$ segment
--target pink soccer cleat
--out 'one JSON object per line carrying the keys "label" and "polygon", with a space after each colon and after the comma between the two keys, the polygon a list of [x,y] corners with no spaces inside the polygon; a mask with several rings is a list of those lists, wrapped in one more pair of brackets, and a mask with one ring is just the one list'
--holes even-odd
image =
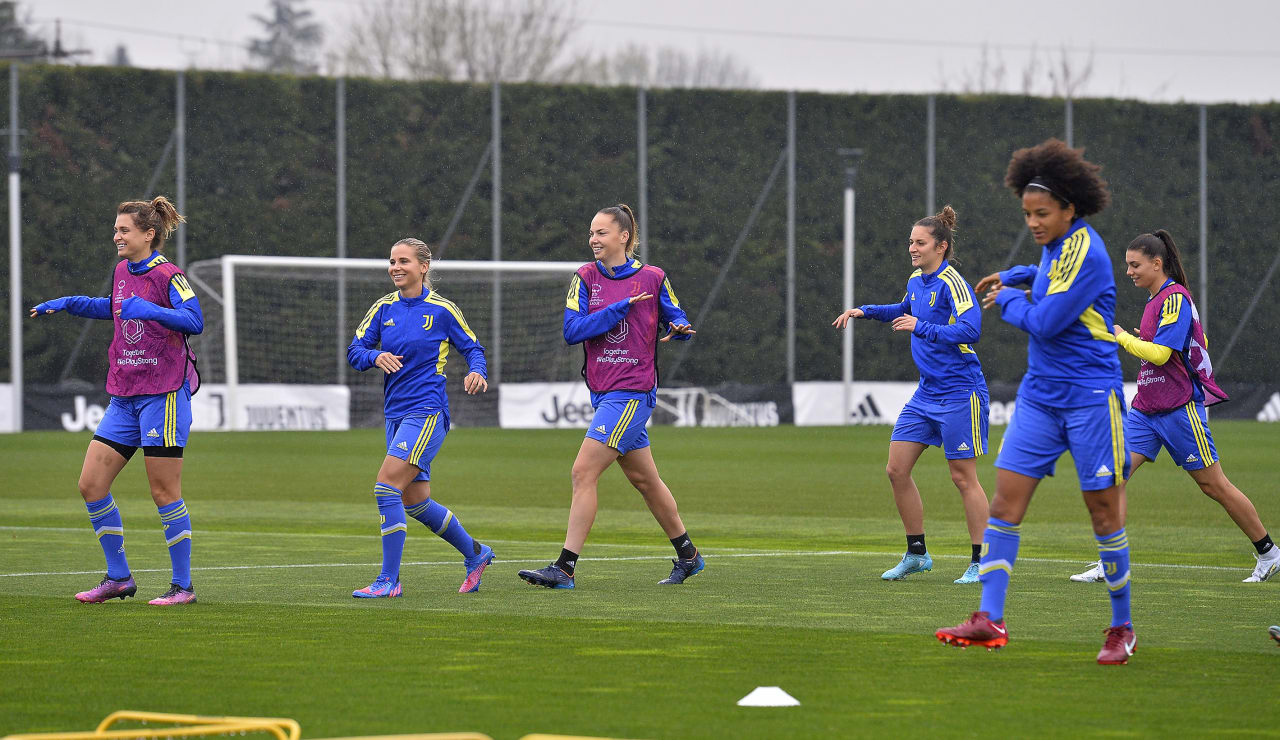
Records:
{"label": "pink soccer cleat", "polygon": [[351,594],[356,598],[391,598],[400,597],[402,593],[401,585],[398,580],[394,582],[383,576],[379,576],[373,583],[366,587],[355,591]]}
{"label": "pink soccer cleat", "polygon": [[174,582],[162,596],[147,602],[152,605],[168,605],[191,604],[196,603],[197,600],[193,588],[184,588]]}
{"label": "pink soccer cleat", "polygon": [[478,591],[481,581],[481,576],[484,570],[494,559],[494,553],[489,545],[480,545],[479,550],[474,557],[466,559],[464,564],[467,571],[466,577],[459,589],[459,593],[467,593]]}
{"label": "pink soccer cleat", "polygon": [[92,589],[75,594],[75,598],[82,603],[102,603],[114,598],[122,599],[133,596],[137,591],[136,585],[131,575],[118,581],[104,575],[99,585]]}

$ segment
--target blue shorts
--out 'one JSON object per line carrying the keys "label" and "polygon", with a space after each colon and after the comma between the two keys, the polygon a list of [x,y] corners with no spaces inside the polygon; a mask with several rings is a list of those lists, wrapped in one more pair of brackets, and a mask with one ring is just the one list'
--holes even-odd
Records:
{"label": "blue shorts", "polygon": [[1056,408],[1018,396],[1014,412],[1003,438],[995,467],[1039,479],[1054,474],[1056,461],[1064,451],[1071,451],[1082,491],[1102,490],[1122,482],[1129,476],[1130,468],[1124,433],[1124,398],[1118,390],[1110,390],[1096,405],[1076,408]]}
{"label": "blue shorts", "polygon": [[191,396],[188,386],[184,383],[183,387],[170,393],[123,397],[111,396],[106,410],[94,434],[126,447],[186,447],[192,418],[191,407]]}
{"label": "blue shorts", "polygon": [[395,420],[387,420],[385,426],[387,445],[387,455],[403,460],[421,469],[412,481],[430,481],[430,465],[442,445],[449,428],[449,418],[446,412],[439,411],[429,414],[415,414]]}
{"label": "blue shorts", "polygon": [[585,437],[598,441],[617,450],[620,455],[624,455],[631,451],[650,446],[646,425],[653,411],[643,399],[603,400],[596,409]]}
{"label": "blue shorts", "polygon": [[890,440],[914,442],[943,448],[946,459],[963,459],[972,458],[987,453],[989,405],[987,399],[974,392],[967,398],[950,399],[934,402],[924,401],[914,396],[904,407],[897,418]]}
{"label": "blue shorts", "polygon": [[1134,409],[1130,410],[1126,419],[1125,432],[1130,451],[1154,461],[1162,448],[1167,449],[1177,465],[1187,471],[1203,469],[1217,462],[1219,458],[1207,422],[1207,414],[1202,402],[1190,401],[1181,408],[1164,413],[1148,415]]}

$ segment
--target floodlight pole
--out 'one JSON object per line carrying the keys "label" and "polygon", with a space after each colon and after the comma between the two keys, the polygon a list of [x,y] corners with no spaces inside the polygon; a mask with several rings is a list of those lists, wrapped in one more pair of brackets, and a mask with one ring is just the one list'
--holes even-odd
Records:
{"label": "floodlight pole", "polygon": [[16,61],[10,61],[9,183],[10,265],[10,332],[11,336],[10,369],[12,400],[12,431],[18,432],[23,430],[23,354],[21,234],[20,181],[20,153],[18,141],[18,66]]}
{"label": "floodlight pole", "polygon": [[[854,284],[855,216],[856,194],[855,186],[858,161],[865,151],[860,148],[840,148],[837,153],[845,159],[844,222],[843,309],[852,307],[854,300]],[[853,345],[854,333],[854,320],[849,320],[843,333],[842,354],[843,425],[849,424],[852,417],[852,394],[854,349]]]}

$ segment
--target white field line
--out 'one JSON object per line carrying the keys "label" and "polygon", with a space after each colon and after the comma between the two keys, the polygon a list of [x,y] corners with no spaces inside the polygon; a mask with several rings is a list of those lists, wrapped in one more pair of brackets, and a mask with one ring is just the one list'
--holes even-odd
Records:
{"label": "white field line", "polygon": [[[710,559],[785,557],[848,556],[855,557],[900,557],[901,553],[835,550],[819,551],[775,551],[704,553],[704,557]],[[192,571],[206,572],[287,569],[309,569],[355,567],[368,568],[381,567],[381,563],[303,563],[299,564],[271,564],[191,567]],[[1131,563],[1132,567],[1192,570],[1225,571],[1241,571],[1245,567],[1142,563]],[[0,573],[0,578],[39,577],[101,574],[102,569],[88,571]],[[655,560],[668,560],[670,555],[643,555],[645,556],[583,557],[578,561],[609,562]],[[1088,563],[1076,560],[1027,557],[1018,561],[1079,566]],[[456,567],[461,563],[456,559],[445,561],[418,561],[404,562],[401,566],[441,566]],[[496,559],[495,562],[515,564],[535,564],[548,562],[546,558],[526,559]],[[169,573],[169,569],[133,569],[140,573]],[[964,555],[939,555],[939,559],[961,560]],[[508,544],[523,544],[552,547],[552,543],[540,542],[515,543]],[[495,539],[487,542],[501,542]]]}

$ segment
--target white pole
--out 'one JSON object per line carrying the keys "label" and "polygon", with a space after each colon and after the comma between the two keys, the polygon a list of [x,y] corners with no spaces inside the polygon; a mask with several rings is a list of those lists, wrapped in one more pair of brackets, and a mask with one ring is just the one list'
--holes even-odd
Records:
{"label": "white pole", "polygon": [[1202,328],[1207,334],[1209,316],[1207,243],[1208,235],[1207,182],[1207,106],[1202,104],[1199,111],[1199,261],[1199,288],[1195,301],[1199,314]]}
{"label": "white pole", "polygon": [[[177,208],[182,215],[186,217],[186,186],[185,139],[186,130],[185,111],[185,73],[179,70],[176,81],[176,122],[175,151]],[[184,224],[178,223],[176,234],[176,245],[178,265],[180,269],[186,270],[186,232]]]}
{"label": "white pole", "polygon": [[649,260],[648,206],[647,139],[647,102],[646,91],[643,87],[637,90],[637,161],[639,220],[638,228],[640,233],[639,256],[641,261],[647,264]]}
{"label": "white pole", "polygon": [[[843,274],[844,278],[842,307],[846,309],[853,305],[854,296],[854,222],[855,192],[851,181],[846,183],[844,194],[844,255]],[[846,326],[842,339],[843,424],[849,424],[852,416],[853,349],[854,327],[855,320],[850,320]]]}
{"label": "white pole", "polygon": [[[337,228],[336,257],[343,258],[347,257],[346,186],[346,150],[345,133],[346,125],[345,78],[340,77],[336,80],[335,97],[336,181],[336,222]],[[340,267],[338,271],[337,296],[336,336],[337,364],[336,374],[338,384],[346,384],[346,371],[348,366],[345,354],[349,330],[346,326],[347,286],[345,270]]]}
{"label": "white pole", "polygon": [[936,96],[930,94],[927,98],[926,115],[926,217],[934,215],[936,198],[935,191],[936,157]]}
{"label": "white pole", "polygon": [[[501,164],[501,92],[500,83],[495,79],[491,90],[492,162],[493,191],[492,198],[492,259],[495,263],[501,260],[502,245]],[[495,271],[492,282],[492,338],[488,353],[489,382],[497,387],[501,382],[502,360],[502,299],[500,274]]]}
{"label": "white pole", "polygon": [[222,288],[223,302],[225,375],[228,429],[233,431],[237,429],[237,416],[238,364],[236,317],[236,304],[234,274],[235,261],[225,256],[221,260]]}
{"label": "white pole", "polygon": [[10,367],[12,398],[12,431],[19,432],[23,430],[23,341],[21,238],[20,181],[20,157],[18,139],[18,67],[16,62],[10,62],[10,121],[9,192],[10,254],[10,324],[11,332]]}
{"label": "white pole", "polygon": [[796,280],[796,103],[796,91],[789,91],[787,99],[787,181],[786,268],[786,376],[788,385],[794,384],[796,377],[796,319],[795,302]]}

